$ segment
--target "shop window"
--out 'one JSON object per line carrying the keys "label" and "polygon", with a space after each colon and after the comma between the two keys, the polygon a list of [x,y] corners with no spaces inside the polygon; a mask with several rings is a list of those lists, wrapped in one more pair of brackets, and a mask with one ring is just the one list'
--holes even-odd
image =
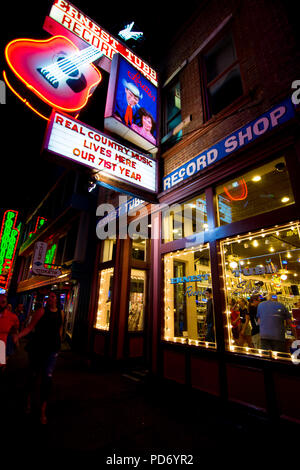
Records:
{"label": "shop window", "polygon": [[236,100],[240,96],[243,94],[243,90],[240,70],[232,35],[228,34],[219,41],[204,55],[203,60],[205,83],[207,110],[206,108],[207,119],[216,114]]}
{"label": "shop window", "polygon": [[116,239],[107,239],[103,241],[102,245],[102,249],[100,258],[100,262],[103,262],[112,261],[114,257],[116,248]]}
{"label": "shop window", "polygon": [[100,271],[99,280],[99,288],[98,305],[95,328],[109,331],[110,319],[111,305],[114,268],[104,269],[105,270]]}
{"label": "shop window", "polygon": [[294,203],[294,199],[287,168],[284,157],[277,159],[258,168],[224,183],[217,188],[218,210],[219,225],[223,225],[283,207]]}
{"label": "shop window", "polygon": [[163,340],[213,348],[216,346],[215,339],[214,314],[212,297],[210,261],[209,249],[208,245],[199,245],[199,246],[170,253],[164,256],[165,295],[164,296],[164,331]]}
{"label": "shop window", "polygon": [[205,193],[193,199],[180,204],[174,204],[162,210],[162,238],[164,243],[190,236],[197,233],[204,233],[204,231],[208,229],[206,203]]}
{"label": "shop window", "polygon": [[137,260],[146,261],[146,240],[144,239],[138,238],[140,239],[133,240],[132,243],[132,258]]}
{"label": "shop window", "polygon": [[174,129],[181,123],[181,98],[180,85],[179,81],[174,82],[169,86],[165,89],[164,98],[164,124],[163,135],[164,133],[166,143],[165,146],[168,147],[174,144],[181,139],[182,135],[182,131],[180,131],[175,134],[173,134]]}
{"label": "shop window", "polygon": [[144,325],[145,298],[146,272],[142,270],[131,269],[130,288],[129,308],[128,327],[128,331],[143,331]]}
{"label": "shop window", "polygon": [[291,224],[286,226],[265,230],[243,236],[239,236],[222,242],[223,268],[225,272],[225,280],[227,309],[226,309],[228,333],[228,349],[233,352],[239,352],[277,359],[291,360],[300,338],[300,239],[299,224]]}

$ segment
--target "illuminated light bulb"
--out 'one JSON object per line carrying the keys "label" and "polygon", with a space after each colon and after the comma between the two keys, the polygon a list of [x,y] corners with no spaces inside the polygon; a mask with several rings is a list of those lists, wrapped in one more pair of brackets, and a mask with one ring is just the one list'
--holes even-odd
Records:
{"label": "illuminated light bulb", "polygon": [[234,261],[230,262],[229,266],[233,269],[236,269],[238,267],[238,263]]}
{"label": "illuminated light bulb", "polygon": [[253,241],[253,246],[256,247],[260,246],[259,245],[258,241],[256,240]]}
{"label": "illuminated light bulb", "polygon": [[297,277],[299,275],[296,273],[294,273],[294,277]]}
{"label": "illuminated light bulb", "polygon": [[269,250],[270,252],[274,252],[274,248],[272,247],[270,247]]}
{"label": "illuminated light bulb", "polygon": [[245,264],[244,261],[241,261],[240,264],[242,266]]}
{"label": "illuminated light bulb", "polygon": [[203,226],[204,229],[208,229],[208,224],[206,223],[204,223]]}
{"label": "illuminated light bulb", "polygon": [[285,203],[289,201],[291,199],[288,197],[283,197],[281,200],[282,203]]}
{"label": "illuminated light bulb", "polygon": [[291,258],[292,257],[289,251],[287,254],[287,258]]}
{"label": "illuminated light bulb", "polygon": [[261,176],[257,175],[253,177],[252,180],[253,182],[257,182],[261,180]]}
{"label": "illuminated light bulb", "polygon": [[283,274],[279,277],[283,280],[286,280],[287,279],[287,275],[285,274]]}

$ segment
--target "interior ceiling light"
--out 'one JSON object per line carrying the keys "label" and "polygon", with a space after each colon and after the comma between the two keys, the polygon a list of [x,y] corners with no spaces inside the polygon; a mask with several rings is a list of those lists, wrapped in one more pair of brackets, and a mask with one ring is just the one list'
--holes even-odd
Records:
{"label": "interior ceiling light", "polygon": [[257,182],[261,180],[261,176],[257,175],[253,177],[252,180],[253,182]]}
{"label": "interior ceiling light", "polygon": [[282,203],[285,203],[289,201],[291,199],[288,197],[283,197],[281,200]]}

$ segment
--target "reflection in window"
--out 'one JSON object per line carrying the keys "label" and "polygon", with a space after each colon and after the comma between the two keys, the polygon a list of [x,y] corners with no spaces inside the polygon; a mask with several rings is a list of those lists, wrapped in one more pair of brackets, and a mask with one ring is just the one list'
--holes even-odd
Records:
{"label": "reflection in window", "polygon": [[96,319],[96,323],[95,327],[98,329],[109,330],[110,318],[111,304],[112,292],[112,288],[114,269],[110,267],[109,269],[105,269],[100,272],[99,291],[98,303],[98,307]]}
{"label": "reflection in window", "polygon": [[140,239],[132,240],[132,258],[137,260],[146,261],[146,240],[144,239],[138,238]]}
{"label": "reflection in window", "polygon": [[[177,82],[172,84],[166,89],[164,99],[164,134],[165,136],[172,132],[181,122],[181,101],[180,84],[181,83]],[[181,139],[182,135],[182,131],[180,131],[169,138],[167,144],[169,146],[175,143]]]}
{"label": "reflection in window", "polygon": [[105,262],[113,260],[114,254],[115,254],[116,244],[116,239],[107,239],[102,242],[102,250],[100,262]]}
{"label": "reflection in window", "polygon": [[228,35],[223,38],[204,56],[204,60],[207,85],[206,83],[208,102],[208,112],[210,116],[216,114],[233,102],[237,98],[242,95],[243,90],[240,72],[233,40],[231,35]]}
{"label": "reflection in window", "polygon": [[145,296],[146,272],[142,270],[131,269],[130,292],[129,306],[128,329],[130,331],[143,331],[144,323]]}
{"label": "reflection in window", "polygon": [[295,203],[284,158],[282,157],[223,184],[217,188],[218,206],[219,225],[223,225],[237,221],[282,207]]}
{"label": "reflection in window", "polygon": [[228,349],[232,351],[258,355],[265,357],[281,358],[289,360],[293,351],[293,342],[300,338],[300,247],[299,224],[291,224],[281,228],[277,227],[269,230],[262,230],[254,234],[250,233],[246,236],[242,236],[222,242],[223,262],[226,275],[226,288],[228,340]]}
{"label": "reflection in window", "polygon": [[206,203],[205,194],[203,194],[191,200],[181,204],[174,204],[165,210],[162,211],[162,238],[165,243],[178,239],[191,236],[197,233],[204,233],[204,231],[208,229]]}
{"label": "reflection in window", "polygon": [[211,279],[209,249],[208,245],[200,245],[200,246],[182,250],[164,255],[165,294],[164,297],[164,340],[197,345],[202,345],[208,347],[215,347],[214,314],[213,315],[212,293],[207,292],[207,288],[211,290]]}

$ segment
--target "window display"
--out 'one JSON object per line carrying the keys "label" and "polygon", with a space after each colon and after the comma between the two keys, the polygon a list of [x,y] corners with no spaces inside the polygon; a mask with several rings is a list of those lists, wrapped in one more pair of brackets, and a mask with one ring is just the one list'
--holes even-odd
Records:
{"label": "window display", "polygon": [[248,172],[236,178],[217,187],[218,213],[219,221],[219,225],[223,225],[245,219],[249,217],[274,210],[294,203],[294,198],[284,157],[281,157],[254,170]]}
{"label": "window display", "polygon": [[111,304],[112,294],[112,287],[114,271],[114,268],[105,269],[100,271],[99,282],[99,288],[98,305],[95,328],[109,331],[110,319]]}
{"label": "window display", "polygon": [[291,223],[282,227],[277,226],[272,229],[262,229],[258,232],[236,237],[232,239],[227,239],[221,243],[225,278],[227,309],[226,309],[228,332],[228,349],[234,352],[243,352],[268,357],[290,359],[294,341],[298,339],[299,331],[297,327],[297,313],[300,303],[300,238],[299,223]]}
{"label": "window display", "polygon": [[198,346],[215,347],[215,334],[213,304],[212,300],[213,294],[211,286],[210,258],[208,245],[199,245],[199,246],[170,253],[164,256],[165,293],[164,300],[164,331],[163,340],[185,343]]}
{"label": "window display", "polygon": [[145,294],[146,276],[146,272],[142,270],[131,269],[130,293],[129,306],[128,329],[130,331],[143,331],[144,325]]}

